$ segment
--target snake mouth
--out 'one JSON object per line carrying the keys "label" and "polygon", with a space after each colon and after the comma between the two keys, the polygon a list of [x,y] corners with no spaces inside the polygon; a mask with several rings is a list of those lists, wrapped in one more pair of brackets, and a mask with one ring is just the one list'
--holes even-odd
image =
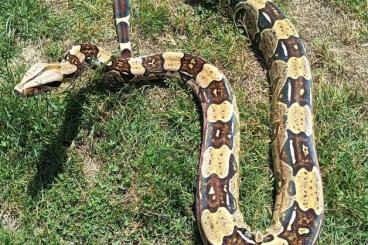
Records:
{"label": "snake mouth", "polygon": [[20,90],[16,89],[20,94],[27,96],[31,96],[40,94],[48,92],[56,89],[60,86],[62,82],[60,81],[53,81],[55,82],[46,83],[48,84],[33,87],[27,88],[23,90],[19,91]]}

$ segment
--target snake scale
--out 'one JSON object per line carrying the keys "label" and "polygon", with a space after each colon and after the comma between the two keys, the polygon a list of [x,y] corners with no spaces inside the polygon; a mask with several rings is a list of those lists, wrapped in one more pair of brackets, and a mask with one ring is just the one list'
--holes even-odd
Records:
{"label": "snake scale", "polygon": [[277,193],[271,227],[262,232],[252,232],[249,226],[244,223],[239,207],[239,147],[240,139],[238,110],[234,93],[223,73],[217,68],[200,57],[180,52],[167,52],[159,54],[132,58],[132,54],[129,33],[129,1],[114,0],[114,9],[118,37],[122,56],[115,58],[97,46],[89,44],[76,45],[68,52],[62,62],[49,64],[43,63],[32,66],[15,89],[22,94],[31,95],[48,91],[59,86],[61,82],[82,72],[85,65],[102,66],[104,71],[114,74],[117,79],[126,83],[147,80],[178,78],[190,86],[200,102],[203,114],[203,134],[197,185],[196,202],[196,214],[199,228],[204,244],[223,245],[241,244],[288,245],[301,245],[314,244],[318,237],[323,217],[323,193],[321,176],[317,160],[314,139],[311,81],[311,71],[302,40],[292,24],[276,4],[267,0],[250,0],[237,4],[236,9],[252,42],[262,53],[268,70],[272,94],[271,105],[273,133],[272,143],[274,171]]}

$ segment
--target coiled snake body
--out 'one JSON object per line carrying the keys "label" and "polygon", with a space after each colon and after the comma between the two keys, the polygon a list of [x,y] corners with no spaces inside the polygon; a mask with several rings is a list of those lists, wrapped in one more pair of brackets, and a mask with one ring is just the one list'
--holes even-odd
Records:
{"label": "coiled snake body", "polygon": [[244,222],[239,207],[239,145],[240,141],[239,118],[235,95],[225,76],[214,66],[199,57],[179,52],[170,52],[154,55],[132,58],[128,31],[129,25],[129,1],[115,1],[114,10],[118,25],[117,29],[122,55],[118,58],[113,58],[103,50],[93,45],[85,44],[74,46],[67,54],[61,63],[47,64],[36,64],[30,69],[15,89],[21,93],[29,95],[47,91],[69,77],[80,73],[85,64],[102,65],[106,72],[110,72],[123,82],[131,82],[176,77],[187,83],[193,90],[201,104],[203,115],[203,134],[196,199],[196,213],[200,231],[204,243],[216,245],[247,244],[280,244],[303,245],[315,243],[321,226],[323,215],[323,202],[322,183],[314,143],[313,119],[311,85],[311,72],[304,46],[296,30],[280,9],[272,1],[262,0],[248,0],[237,5],[236,12],[240,15],[251,40],[261,51],[267,64],[272,90],[273,157],[275,178],[277,182],[277,194],[271,227],[263,232],[253,232]]}

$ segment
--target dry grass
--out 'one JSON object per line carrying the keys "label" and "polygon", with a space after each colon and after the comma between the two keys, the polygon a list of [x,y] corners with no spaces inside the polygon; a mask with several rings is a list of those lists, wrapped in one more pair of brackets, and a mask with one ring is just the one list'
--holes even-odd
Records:
{"label": "dry grass", "polygon": [[4,203],[3,202],[0,206],[0,224],[10,230],[14,232],[21,226],[19,215],[20,211],[19,208],[16,207],[16,205],[11,205]]}
{"label": "dry grass", "polygon": [[334,84],[338,84],[348,80],[350,86],[360,86],[364,89],[367,89],[368,81],[368,48],[363,46],[368,37],[362,37],[362,33],[368,33],[368,27],[364,21],[350,13],[344,12],[332,6],[319,1],[300,0],[288,2],[288,15],[292,17],[296,25],[307,45],[317,81],[324,80]]}

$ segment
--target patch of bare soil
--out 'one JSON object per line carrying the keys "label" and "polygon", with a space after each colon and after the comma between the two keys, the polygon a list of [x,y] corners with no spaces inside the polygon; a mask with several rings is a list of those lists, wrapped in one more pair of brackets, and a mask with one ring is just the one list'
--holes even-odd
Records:
{"label": "patch of bare soil", "polygon": [[97,176],[101,169],[102,164],[91,154],[91,147],[88,143],[88,142],[83,141],[83,142],[79,144],[76,146],[76,150],[78,153],[83,159],[81,163],[82,170],[86,181],[89,187],[93,186],[95,183]]}
{"label": "patch of bare soil", "polygon": [[9,205],[5,205],[4,203],[2,204],[0,204],[0,221],[3,226],[12,231],[16,231],[19,227],[20,225],[19,214],[19,210],[13,207],[9,207]]}
{"label": "patch of bare soil", "polygon": [[47,58],[46,57],[43,53],[42,51],[44,44],[43,42],[37,44],[33,43],[30,43],[18,42],[18,46],[22,46],[21,52],[19,54],[11,63],[14,67],[18,64],[30,64],[28,65],[34,64],[40,62],[46,62]]}
{"label": "patch of bare soil", "polygon": [[368,28],[363,21],[349,13],[344,12],[332,6],[321,1],[311,0],[297,0],[293,1],[288,1],[288,15],[296,26],[309,49],[309,54],[311,62],[317,76],[324,74],[321,78],[333,83],[340,84],[348,81],[351,86],[362,87],[368,84],[368,48],[360,36],[364,32],[368,31]]}

